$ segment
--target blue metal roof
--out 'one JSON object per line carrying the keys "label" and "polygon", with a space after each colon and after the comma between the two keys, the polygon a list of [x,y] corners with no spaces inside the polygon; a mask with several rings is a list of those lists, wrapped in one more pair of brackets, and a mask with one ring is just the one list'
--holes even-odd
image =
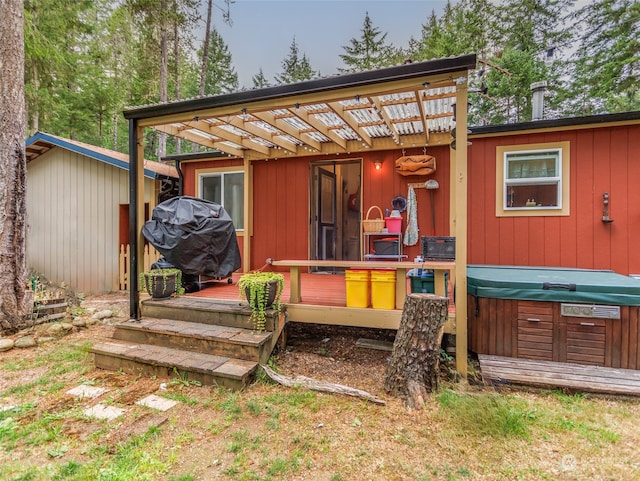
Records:
{"label": "blue metal roof", "polygon": [[[38,132],[26,140],[25,145],[27,149],[31,146],[40,142],[44,142],[66,149],[70,151],[128,171],[129,169],[129,161],[122,159],[129,155],[107,149],[67,139],[41,132]],[[165,175],[148,168],[144,168],[144,176],[152,179],[156,179],[161,175]],[[33,156],[34,159],[40,154]]]}

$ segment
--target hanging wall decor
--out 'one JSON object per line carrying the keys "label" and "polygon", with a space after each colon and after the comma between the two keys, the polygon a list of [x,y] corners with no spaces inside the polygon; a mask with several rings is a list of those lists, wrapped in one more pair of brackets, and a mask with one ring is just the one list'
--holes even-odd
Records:
{"label": "hanging wall decor", "polygon": [[396,172],[403,176],[422,175],[429,175],[435,172],[436,168],[436,160],[434,156],[426,155],[421,155],[403,156],[396,159],[395,164]]}

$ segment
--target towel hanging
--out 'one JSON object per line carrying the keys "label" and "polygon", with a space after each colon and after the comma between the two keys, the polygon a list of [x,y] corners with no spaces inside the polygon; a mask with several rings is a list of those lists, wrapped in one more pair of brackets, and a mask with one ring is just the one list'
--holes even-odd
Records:
{"label": "towel hanging", "polygon": [[407,225],[403,242],[404,245],[408,246],[417,245],[419,237],[418,233],[419,233],[417,218],[417,202],[414,187],[409,185],[407,205]]}

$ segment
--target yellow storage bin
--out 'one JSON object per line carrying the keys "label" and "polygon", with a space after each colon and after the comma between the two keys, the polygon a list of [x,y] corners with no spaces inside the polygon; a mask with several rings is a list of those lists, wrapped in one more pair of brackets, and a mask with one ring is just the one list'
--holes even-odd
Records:
{"label": "yellow storage bin", "polygon": [[366,270],[345,270],[346,292],[346,307],[352,307],[367,308],[370,304],[370,271]]}
{"label": "yellow storage bin", "polygon": [[371,277],[371,299],[372,307],[378,309],[395,309],[395,294],[396,274],[396,270],[373,270],[370,275]]}

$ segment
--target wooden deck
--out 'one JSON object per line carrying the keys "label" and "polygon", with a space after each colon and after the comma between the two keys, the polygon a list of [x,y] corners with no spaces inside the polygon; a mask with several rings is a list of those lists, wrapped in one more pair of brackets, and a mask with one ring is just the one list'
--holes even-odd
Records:
{"label": "wooden deck", "polygon": [[[308,273],[300,273],[300,302],[290,303],[291,287],[289,272],[283,272],[285,279],[282,300],[287,306],[287,312],[289,321],[362,327],[398,329],[402,313],[401,308],[391,310],[385,309],[361,308],[346,307],[346,286],[344,274]],[[233,284],[229,284],[226,280],[205,282],[199,292],[187,294],[189,296],[234,301],[241,301],[245,298],[240,295],[237,285],[241,273],[233,273]],[[452,299],[453,288],[449,287],[450,307],[449,319],[445,328],[445,333],[455,333],[455,310]],[[411,292],[409,279],[407,279],[406,292]]]}
{"label": "wooden deck", "polygon": [[509,383],[545,387],[557,387],[580,391],[640,396],[640,371],[635,370],[611,368],[545,361],[532,360],[479,354],[480,367],[483,379],[487,384],[498,383]]}
{"label": "wooden deck", "polygon": [[[345,276],[341,274],[302,274],[302,304],[317,304],[329,306],[346,306]],[[242,273],[235,273],[231,276],[234,283],[230,284],[225,280],[204,282],[200,291],[186,295],[188,296],[210,298],[223,300],[240,301],[246,300],[244,296],[240,294],[237,283]],[[288,302],[290,294],[289,272],[282,272],[285,278],[282,302]]]}

